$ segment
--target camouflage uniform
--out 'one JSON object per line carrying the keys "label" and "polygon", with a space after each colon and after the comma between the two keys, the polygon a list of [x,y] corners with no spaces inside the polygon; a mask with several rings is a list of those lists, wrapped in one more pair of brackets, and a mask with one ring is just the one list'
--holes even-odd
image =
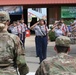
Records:
{"label": "camouflage uniform", "polygon": [[[71,56],[66,53],[59,53],[55,56],[50,58],[45,59],[41,64],[36,72],[36,74],[34,75],[76,75],[76,58],[75,58]],[[60,36],[62,37],[58,37],[56,40],[56,45],[66,46],[69,47],[70,45],[70,39],[64,36]]]}
{"label": "camouflage uniform", "polygon": [[7,23],[3,21],[7,21],[5,20],[9,19],[8,13],[7,15],[5,12],[1,12],[0,10],[0,75],[26,75],[28,72],[29,71],[25,60],[25,54],[24,49],[20,40],[18,37],[18,36],[11,34],[7,32],[7,27],[4,31],[3,28],[4,30],[4,25]]}
{"label": "camouflage uniform", "polygon": [[[0,75],[17,75],[17,67],[18,67],[20,74],[21,75],[26,75],[27,72],[28,74],[28,68],[25,61],[25,55],[24,48],[22,46],[20,39],[15,35],[11,34],[7,32],[1,32],[0,35],[0,48],[2,49],[0,49]],[[2,46],[1,42],[4,42],[5,41],[5,44]],[[6,45],[6,52],[5,49],[3,53],[3,51],[1,51],[2,50],[5,48]],[[3,38],[4,40],[4,41],[2,40]]]}

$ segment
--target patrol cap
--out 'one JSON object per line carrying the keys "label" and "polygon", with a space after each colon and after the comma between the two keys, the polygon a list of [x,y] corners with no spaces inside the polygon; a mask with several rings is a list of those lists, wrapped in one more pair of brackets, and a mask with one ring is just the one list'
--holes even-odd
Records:
{"label": "patrol cap", "polygon": [[62,46],[69,47],[70,46],[70,42],[71,42],[70,38],[66,36],[59,36],[61,37],[57,37],[55,43],[57,46]]}
{"label": "patrol cap", "polygon": [[1,23],[5,21],[10,21],[9,13],[5,11],[0,11],[0,23]]}

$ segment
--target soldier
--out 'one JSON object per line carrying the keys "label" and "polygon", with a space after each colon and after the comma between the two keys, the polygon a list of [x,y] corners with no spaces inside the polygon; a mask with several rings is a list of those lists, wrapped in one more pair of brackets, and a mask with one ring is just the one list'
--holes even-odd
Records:
{"label": "soldier", "polygon": [[55,45],[56,43],[55,47],[55,51],[56,50],[58,54],[56,56],[49,58],[45,59],[41,64],[37,71],[36,70],[36,74],[34,75],[76,75],[76,58],[72,57],[73,56],[68,55],[68,53],[70,49],[70,39],[68,37],[64,36],[59,36],[61,37],[56,38]]}
{"label": "soldier", "polygon": [[0,11],[0,75],[26,75],[27,74],[29,70],[28,71],[28,67],[25,61],[25,56],[24,49],[20,40],[18,37],[18,36],[11,34],[7,32],[8,25],[6,24],[8,24],[7,21],[8,19],[10,22],[9,14],[3,11]]}

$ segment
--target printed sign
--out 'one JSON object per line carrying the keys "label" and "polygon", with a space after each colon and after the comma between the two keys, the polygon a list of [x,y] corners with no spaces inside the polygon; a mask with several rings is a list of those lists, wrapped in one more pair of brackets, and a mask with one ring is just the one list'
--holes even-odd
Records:
{"label": "printed sign", "polygon": [[61,7],[61,18],[76,18],[76,7]]}
{"label": "printed sign", "polygon": [[4,7],[0,7],[0,11],[5,11],[9,13],[11,15],[21,15],[23,12],[23,7],[21,6],[2,6]]}

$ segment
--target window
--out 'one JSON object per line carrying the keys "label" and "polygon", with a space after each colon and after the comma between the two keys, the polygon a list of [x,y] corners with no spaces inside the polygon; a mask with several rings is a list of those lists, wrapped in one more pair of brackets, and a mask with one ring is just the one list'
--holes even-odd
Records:
{"label": "window", "polygon": [[42,13],[42,12],[41,8],[32,8],[32,10],[34,10],[40,13]]}

